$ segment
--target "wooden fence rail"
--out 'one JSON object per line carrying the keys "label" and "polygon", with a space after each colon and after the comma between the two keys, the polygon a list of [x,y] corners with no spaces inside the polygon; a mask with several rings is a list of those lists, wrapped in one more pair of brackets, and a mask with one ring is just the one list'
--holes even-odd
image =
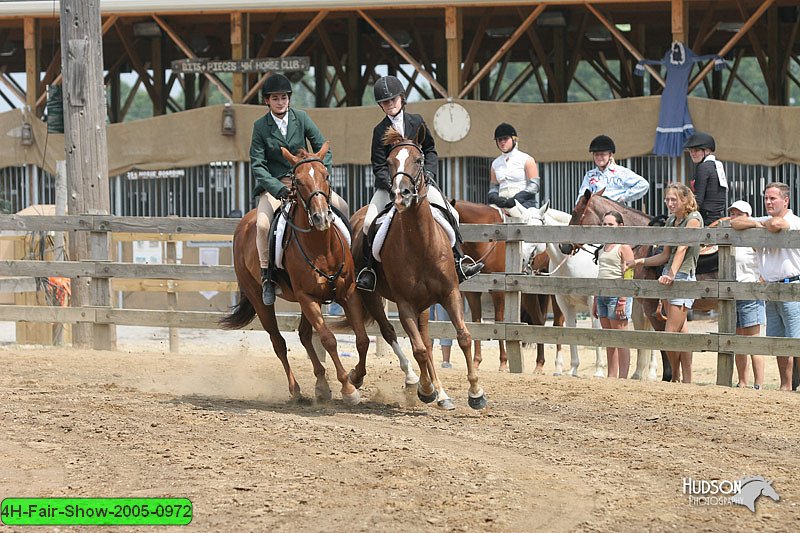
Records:
{"label": "wooden fence rail", "polygon": [[[731,246],[768,247],[800,247],[800,232],[770,233],[764,230],[735,231],[729,228],[704,228],[696,229],[633,227],[614,228],[561,226],[549,227],[506,224],[501,225],[464,225],[461,229],[466,241],[503,241],[507,243],[507,261],[514,266],[505,273],[482,274],[462,284],[461,290],[476,292],[502,291],[507,293],[507,312],[504,322],[493,324],[469,323],[473,337],[480,340],[501,339],[509,341],[512,371],[523,370],[518,348],[521,341],[599,346],[620,346],[719,352],[718,383],[730,384],[733,353],[780,355],[800,353],[800,339],[735,336],[735,299],[800,300],[800,284],[737,283],[733,279]],[[528,276],[519,273],[519,243],[523,240],[530,242],[612,242],[632,244],[653,243],[672,245],[719,244],[721,281],[676,282],[669,287],[649,280],[607,280]],[[694,298],[717,298],[721,301],[719,333],[698,334],[597,330],[582,328],[556,328],[521,324],[519,317],[519,295],[525,293],[596,295],[627,295],[650,298],[665,298],[677,295]],[[46,216],[0,216],[0,230],[27,231],[72,231],[113,232],[123,239],[134,239],[133,234],[147,233],[155,239],[174,241],[191,239],[198,234],[219,235],[219,240],[229,240],[239,220],[233,219],[209,219],[122,217],[98,215]],[[180,282],[236,282],[232,266],[218,266],[158,264],[137,264],[102,261],[0,261],[0,276],[63,276],[96,280],[125,279],[167,280],[165,290],[175,291]],[[0,306],[0,320],[80,323],[199,328],[215,328],[223,313],[113,309],[109,300],[108,305],[78,308]],[[433,322],[430,328],[432,336],[453,337],[455,333],[450,324]],[[280,316],[282,330],[297,330],[297,316]]]}

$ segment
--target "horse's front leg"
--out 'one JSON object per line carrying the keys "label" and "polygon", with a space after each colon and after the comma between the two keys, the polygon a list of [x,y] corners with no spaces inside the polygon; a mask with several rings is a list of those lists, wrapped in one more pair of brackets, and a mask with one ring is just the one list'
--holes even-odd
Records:
{"label": "horse's front leg", "polygon": [[[467,292],[462,293],[468,304],[470,311],[472,322],[481,322],[482,318],[482,314],[481,293]],[[479,367],[482,361],[482,356],[481,343],[479,340],[475,340],[474,345],[473,360],[476,366]]]}
{"label": "horse's front leg", "polygon": [[351,295],[342,303],[348,321],[352,327],[356,338],[356,348],[359,355],[359,360],[355,368],[350,372],[349,377],[350,382],[357,388],[361,388],[366,373],[366,366],[367,354],[369,346],[369,338],[365,329],[364,312],[359,294],[357,290],[353,290]]}
{"label": "horse's front leg", "polygon": [[301,318],[298,328],[298,333],[301,344],[304,346],[311,361],[316,379],[315,390],[315,398],[319,401],[329,401],[332,397],[330,386],[327,379],[325,367],[321,362],[314,346],[312,338],[313,334],[313,329],[310,323],[302,313]]}
{"label": "horse's front leg", "polygon": [[420,374],[420,379],[417,388],[417,394],[420,400],[426,403],[430,403],[436,400],[438,396],[438,392],[432,381],[432,375],[430,371],[433,365],[428,363],[428,352],[423,338],[418,328],[419,320],[419,315],[413,307],[407,302],[397,302],[400,322],[408,337],[412,347],[412,353],[419,366]]}
{"label": "horse's front leg", "polygon": [[288,352],[285,340],[282,336],[278,326],[273,307],[264,306],[259,299],[254,304],[255,310],[264,330],[268,333],[275,353],[281,362],[287,378],[289,391],[292,399],[298,401],[302,399],[301,389],[295,377],[288,360]]}
{"label": "horse's front leg", "polygon": [[[635,372],[630,379],[639,379],[645,381],[655,381],[657,377],[657,362],[655,358],[655,352],[651,349],[637,348],[637,362]],[[633,317],[634,330],[639,331],[648,331],[651,329],[650,324],[646,317],[640,298],[635,298],[633,305]]]}
{"label": "horse's front leg", "polygon": [[429,333],[429,315],[427,310],[418,315],[417,320],[417,326],[426,348],[427,354],[426,360],[428,371],[437,394],[437,407],[446,410],[451,410],[455,408],[454,404],[447,394],[437,375],[433,358],[433,343]]}
{"label": "horse's front leg", "polygon": [[470,384],[468,395],[468,403],[472,409],[482,409],[486,407],[487,403],[483,389],[479,386],[478,381],[477,368],[472,362],[472,354],[470,353],[472,344],[472,337],[466,326],[464,320],[462,299],[457,288],[455,288],[442,303],[448,313],[455,328],[459,346],[464,354],[467,366],[467,377]]}
{"label": "horse's front leg", "polygon": [[311,325],[319,334],[321,343],[325,349],[330,355],[336,369],[337,378],[342,386],[341,391],[344,402],[349,405],[355,405],[359,403],[360,399],[360,394],[356,388],[351,384],[340,360],[338,355],[336,338],[325,323],[322,316],[320,304],[312,299],[305,293],[296,290],[295,295],[297,298],[303,313]]}

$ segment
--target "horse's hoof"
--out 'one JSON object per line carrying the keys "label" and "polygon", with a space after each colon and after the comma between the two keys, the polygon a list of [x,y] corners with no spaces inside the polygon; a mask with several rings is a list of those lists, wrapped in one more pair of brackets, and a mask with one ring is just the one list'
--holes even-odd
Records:
{"label": "horse's hoof", "polygon": [[354,406],[360,404],[360,394],[357,389],[351,394],[342,393],[342,398],[345,404],[349,406]]}
{"label": "horse's hoof", "polygon": [[487,408],[487,401],[484,393],[477,397],[468,396],[468,403],[471,408],[475,410],[481,410]]}
{"label": "horse's hoof", "polygon": [[329,402],[332,398],[332,393],[330,387],[327,386],[315,387],[315,397],[318,402]]}
{"label": "horse's hoof", "polygon": [[438,398],[438,391],[434,390],[430,395],[424,395],[418,387],[417,394],[418,398],[424,403],[427,404],[431,403]]}
{"label": "horse's hoof", "polygon": [[412,387],[418,384],[420,380],[419,376],[415,374],[417,373],[412,372],[411,373],[406,375],[405,381],[405,385],[408,389],[408,387]]}
{"label": "horse's hoof", "polygon": [[559,377],[563,375],[564,374],[560,371],[557,371],[553,373],[553,376]]}
{"label": "horse's hoof", "polygon": [[636,372],[629,378],[632,380],[639,380],[641,379],[641,375],[637,372]]}
{"label": "horse's hoof", "polygon": [[437,406],[439,409],[446,410],[454,410],[455,406],[453,402],[450,398],[446,398],[437,402]]}
{"label": "horse's hoof", "polygon": [[301,395],[292,396],[289,401],[290,403],[298,405],[307,406],[312,405],[312,401],[311,399]]}
{"label": "horse's hoof", "polygon": [[595,378],[605,378],[605,374],[602,372],[596,372],[594,375]]}
{"label": "horse's hoof", "polygon": [[356,389],[360,389],[363,385],[363,375],[359,381],[357,383],[354,379],[355,368],[349,372],[348,376],[348,380]]}

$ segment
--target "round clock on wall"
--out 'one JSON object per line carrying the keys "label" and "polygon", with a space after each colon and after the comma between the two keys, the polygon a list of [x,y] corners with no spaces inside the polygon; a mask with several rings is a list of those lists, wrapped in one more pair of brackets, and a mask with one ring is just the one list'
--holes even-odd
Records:
{"label": "round clock on wall", "polygon": [[453,102],[449,102],[444,104],[436,110],[433,120],[433,127],[437,135],[443,140],[449,142],[456,142],[461,140],[466,137],[469,132],[471,125],[470,116],[467,110],[462,105]]}

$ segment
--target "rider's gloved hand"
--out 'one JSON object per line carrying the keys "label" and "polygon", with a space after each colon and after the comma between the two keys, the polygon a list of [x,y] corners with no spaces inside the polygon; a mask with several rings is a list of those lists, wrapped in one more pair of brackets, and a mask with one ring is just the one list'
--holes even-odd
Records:
{"label": "rider's gloved hand", "polygon": [[502,207],[509,208],[514,208],[516,205],[516,201],[514,198],[510,198],[505,200],[505,205]]}
{"label": "rider's gloved hand", "polygon": [[277,192],[276,197],[276,199],[283,200],[287,199],[289,196],[290,192],[288,188],[287,187],[283,187]]}

